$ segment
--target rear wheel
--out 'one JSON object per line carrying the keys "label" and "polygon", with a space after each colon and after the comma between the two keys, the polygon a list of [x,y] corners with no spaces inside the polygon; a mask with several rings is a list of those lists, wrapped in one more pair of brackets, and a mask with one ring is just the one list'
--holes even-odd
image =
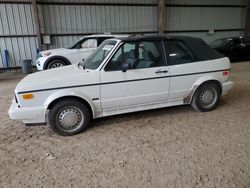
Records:
{"label": "rear wheel", "polygon": [[66,62],[60,59],[54,59],[56,60],[52,60],[51,63],[50,61],[47,67],[47,69],[58,68],[58,67],[62,67],[66,65]]}
{"label": "rear wheel", "polygon": [[191,104],[194,109],[198,111],[205,112],[215,109],[218,103],[220,95],[220,93],[219,89],[217,85],[213,83],[208,83],[203,85],[202,85],[199,87],[195,93]]}
{"label": "rear wheel", "polygon": [[79,133],[83,131],[87,128],[90,118],[90,113],[88,109],[84,104],[79,101],[72,99],[66,99],[62,101],[60,101],[53,106],[49,114],[49,122],[50,126],[57,134],[65,136],[73,135]]}

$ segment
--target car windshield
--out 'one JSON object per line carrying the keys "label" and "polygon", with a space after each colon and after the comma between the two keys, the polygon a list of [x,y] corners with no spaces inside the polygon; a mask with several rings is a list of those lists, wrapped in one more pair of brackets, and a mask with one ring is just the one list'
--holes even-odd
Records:
{"label": "car windshield", "polygon": [[210,43],[210,46],[214,47],[225,46],[231,42],[233,40],[229,38],[224,38],[222,39],[218,39]]}
{"label": "car windshield", "polygon": [[118,42],[113,40],[107,40],[109,41],[104,41],[87,59],[80,64],[87,69],[93,69],[93,70],[98,68],[103,61],[111,51],[116,44]]}

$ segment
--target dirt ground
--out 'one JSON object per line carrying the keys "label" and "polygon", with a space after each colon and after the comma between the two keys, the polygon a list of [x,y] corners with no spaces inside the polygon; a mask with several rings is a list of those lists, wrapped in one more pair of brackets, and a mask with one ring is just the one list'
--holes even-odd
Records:
{"label": "dirt ground", "polygon": [[56,135],[46,126],[27,127],[22,123],[13,121],[8,118],[7,112],[10,105],[16,83],[24,76],[19,73],[8,73],[0,74],[0,187],[151,187],[225,187],[250,188],[250,182],[250,62],[232,64],[231,79],[235,82],[235,86],[228,95],[223,97],[217,109],[211,112],[205,113],[196,112],[189,106],[174,107],[104,118],[93,121],[91,126],[86,132],[70,137],[64,137]]}

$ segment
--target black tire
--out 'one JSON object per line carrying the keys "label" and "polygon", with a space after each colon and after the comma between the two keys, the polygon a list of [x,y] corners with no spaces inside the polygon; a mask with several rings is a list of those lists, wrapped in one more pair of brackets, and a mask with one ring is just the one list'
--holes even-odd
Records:
{"label": "black tire", "polygon": [[60,59],[55,59],[53,60],[52,61],[48,63],[47,68],[48,69],[56,68],[65,66],[66,65],[68,64],[64,61]]}
{"label": "black tire", "polygon": [[215,109],[218,103],[220,97],[220,93],[219,89],[217,85],[213,83],[206,83],[197,88],[197,89],[193,97],[191,105],[194,109],[201,112],[205,112],[210,111]]}
{"label": "black tire", "polygon": [[74,99],[66,99],[58,102],[53,106],[49,113],[49,119],[48,117],[50,127],[58,134],[60,135],[67,136],[73,135],[84,131],[87,127],[89,123],[90,119],[90,114],[89,110],[86,105],[79,101]]}

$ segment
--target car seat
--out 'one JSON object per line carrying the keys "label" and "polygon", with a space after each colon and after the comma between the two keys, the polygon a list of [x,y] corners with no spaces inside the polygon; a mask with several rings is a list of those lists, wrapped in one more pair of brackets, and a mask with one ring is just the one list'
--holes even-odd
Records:
{"label": "car seat", "polygon": [[153,67],[154,65],[154,60],[153,62],[154,57],[152,53],[153,52],[147,51],[149,50],[144,50],[142,53],[142,55],[143,59],[139,61],[139,62],[136,67],[137,68],[144,68]]}
{"label": "car seat", "polygon": [[129,64],[129,67],[132,68],[133,68],[136,61],[135,52],[134,48],[133,50],[130,50],[128,56],[129,57],[127,57],[125,62],[127,63],[125,64]]}

